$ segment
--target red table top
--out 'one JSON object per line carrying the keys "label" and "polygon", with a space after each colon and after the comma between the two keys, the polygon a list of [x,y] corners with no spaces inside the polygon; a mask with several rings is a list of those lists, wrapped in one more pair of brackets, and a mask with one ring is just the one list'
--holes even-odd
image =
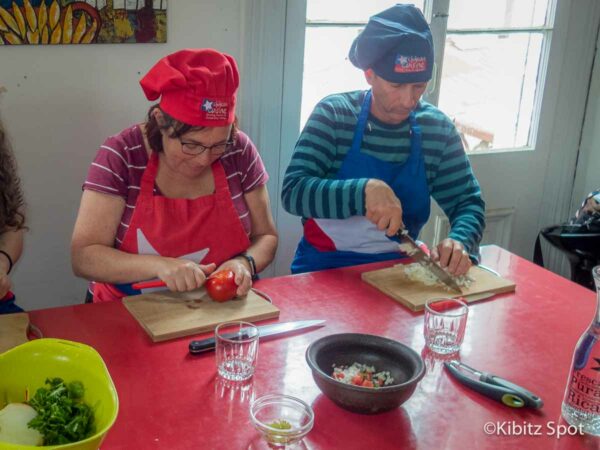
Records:
{"label": "red table top", "polygon": [[[472,304],[460,359],[471,366],[509,379],[533,391],[544,399],[545,405],[540,411],[510,409],[459,384],[446,373],[441,362],[424,349],[422,313],[414,313],[361,280],[360,273],[393,264],[383,263],[260,280],[254,286],[269,294],[281,311],[280,320],[326,319],[326,327],[261,343],[256,373],[251,381],[243,384],[225,383],[216,376],[214,353],[193,357],[188,354],[189,337],[154,344],[120,302],[55,308],[30,312],[31,321],[41,329],[45,336],[75,340],[95,347],[106,363],[119,393],[120,409],[118,418],[101,449],[251,449],[258,437],[249,420],[248,405],[253,398],[269,393],[283,393],[299,397],[312,405],[315,413],[315,426],[303,441],[308,449],[461,449],[506,448],[547,449],[600,448],[600,439],[588,436],[566,436],[556,439],[556,426],[566,424],[560,418],[560,408],[575,344],[592,319],[595,306],[594,293],[495,246],[483,247],[483,263],[516,282],[517,291]],[[411,398],[397,410],[372,416],[351,413],[339,408],[320,392],[313,380],[304,356],[307,346],[319,337],[339,332],[358,332],[385,336],[405,343],[424,356],[428,371]],[[483,426],[489,422],[500,425],[499,432],[487,435]]]}

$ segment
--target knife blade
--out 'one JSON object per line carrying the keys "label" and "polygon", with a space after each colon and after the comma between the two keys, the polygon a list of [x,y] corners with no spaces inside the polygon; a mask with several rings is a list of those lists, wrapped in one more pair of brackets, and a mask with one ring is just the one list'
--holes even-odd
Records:
{"label": "knife blade", "polygon": [[408,233],[406,229],[400,230],[396,233],[396,237],[400,240],[401,243],[409,245],[411,249],[407,254],[449,288],[457,293],[462,294],[462,290],[450,275],[438,264],[431,260],[430,256],[421,249],[415,241]]}
{"label": "knife blade", "polygon": [[[260,326],[257,327],[259,331],[259,339],[263,339],[270,336],[275,336],[290,333],[299,330],[324,326],[326,320],[306,320],[302,321],[297,321],[277,323]],[[212,350],[216,347],[215,337],[199,340],[192,340],[189,344],[189,352],[192,354],[197,354]],[[230,333],[224,337],[231,338],[239,337],[241,339],[249,337],[244,328],[243,328],[237,333]]]}

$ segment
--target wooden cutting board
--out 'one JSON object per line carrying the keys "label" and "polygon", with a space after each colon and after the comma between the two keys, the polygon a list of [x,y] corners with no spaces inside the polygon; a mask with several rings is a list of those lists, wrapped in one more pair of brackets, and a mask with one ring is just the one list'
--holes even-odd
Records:
{"label": "wooden cutting board", "polygon": [[203,289],[184,293],[174,293],[167,291],[157,292],[127,297],[122,300],[124,305],[146,331],[154,342],[158,342],[214,330],[219,323],[240,320],[251,322],[279,317],[279,309],[271,303],[251,290],[245,298],[233,300],[221,303],[212,301]]}
{"label": "wooden cutting board", "polygon": [[426,302],[429,298],[440,297],[462,297],[469,303],[487,298],[495,294],[515,291],[516,287],[515,283],[500,277],[480,267],[474,266],[469,270],[468,275],[475,280],[468,288],[463,288],[463,295],[448,291],[441,286],[427,286],[421,283],[411,281],[405,276],[402,268],[403,263],[392,267],[369,272],[362,273],[362,279],[412,310],[419,311],[423,309]]}
{"label": "wooden cutting board", "polygon": [[0,354],[12,348],[28,341],[27,335],[27,331],[29,323],[29,318],[27,313],[16,313],[12,314],[0,315]]}

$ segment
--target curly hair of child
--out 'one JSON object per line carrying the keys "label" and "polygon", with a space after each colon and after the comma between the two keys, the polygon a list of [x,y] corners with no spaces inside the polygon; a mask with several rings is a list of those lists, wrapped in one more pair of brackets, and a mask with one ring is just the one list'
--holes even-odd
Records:
{"label": "curly hair of child", "polygon": [[0,234],[10,230],[19,230],[25,228],[25,217],[23,212],[25,204],[20,178],[17,173],[17,168],[16,161],[1,120],[0,121]]}

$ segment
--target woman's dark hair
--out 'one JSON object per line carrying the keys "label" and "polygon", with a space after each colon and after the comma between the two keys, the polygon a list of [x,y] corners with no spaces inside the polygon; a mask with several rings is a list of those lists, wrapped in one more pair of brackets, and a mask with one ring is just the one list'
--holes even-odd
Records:
{"label": "woman's dark hair", "polygon": [[26,228],[25,223],[25,217],[23,211],[25,204],[20,179],[17,174],[16,162],[12,151],[8,144],[8,140],[1,121],[0,122],[0,233],[6,232],[10,229],[21,229]]}
{"label": "woman's dark hair", "polygon": [[[161,130],[167,130],[171,128],[173,130],[168,136],[171,138],[178,138],[191,131],[198,131],[203,129],[206,127],[186,124],[175,119],[161,109],[159,105],[155,104],[148,111],[146,123],[146,136],[152,150],[158,152],[162,152],[163,150],[162,135]],[[153,113],[157,108],[162,114],[165,120],[164,124],[159,124],[153,114]],[[231,140],[235,141],[237,138],[237,116],[232,127],[231,136]]]}

